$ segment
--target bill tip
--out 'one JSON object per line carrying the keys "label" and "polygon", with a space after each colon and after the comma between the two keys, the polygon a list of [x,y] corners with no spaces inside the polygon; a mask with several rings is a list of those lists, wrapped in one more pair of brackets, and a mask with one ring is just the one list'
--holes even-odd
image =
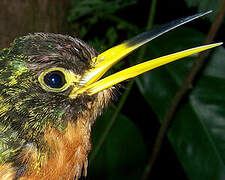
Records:
{"label": "bill tip", "polygon": [[214,44],[218,46],[223,45],[223,42],[218,42],[220,43],[216,43]]}
{"label": "bill tip", "polygon": [[211,10],[209,10],[205,13],[212,13],[213,12],[212,8]]}
{"label": "bill tip", "polygon": [[200,16],[204,16],[213,12],[213,10],[209,10],[207,11],[198,13],[200,14]]}

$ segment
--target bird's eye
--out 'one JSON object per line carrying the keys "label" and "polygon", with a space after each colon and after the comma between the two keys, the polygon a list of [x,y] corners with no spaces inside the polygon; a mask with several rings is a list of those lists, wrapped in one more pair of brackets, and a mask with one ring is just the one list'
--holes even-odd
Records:
{"label": "bird's eye", "polygon": [[65,75],[60,71],[52,71],[48,73],[44,76],[44,80],[45,84],[51,88],[61,88],[66,84]]}
{"label": "bird's eye", "polygon": [[46,91],[55,92],[63,92],[75,82],[76,82],[75,75],[70,71],[60,67],[54,67],[56,68],[51,68],[46,70],[42,72],[38,78],[40,85],[41,83],[42,88],[46,90]]}

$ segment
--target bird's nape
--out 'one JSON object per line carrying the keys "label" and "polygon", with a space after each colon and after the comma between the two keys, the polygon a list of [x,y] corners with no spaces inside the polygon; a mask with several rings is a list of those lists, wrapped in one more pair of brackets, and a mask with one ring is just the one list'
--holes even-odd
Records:
{"label": "bird's nape", "polygon": [[130,53],[144,44],[169,31],[186,23],[210,13],[211,11],[201,13],[160,26],[155,29],[145,32],[98,55],[94,49],[79,39],[67,36],[48,33],[38,33],[32,34],[19,38],[12,43],[11,47],[0,51],[0,65],[2,68],[0,71],[0,142],[0,179],[18,179],[22,180],[33,179],[78,179],[82,173],[87,176],[88,154],[91,148],[90,138],[91,128],[95,120],[110,101],[113,90],[113,86],[123,81],[137,76],[145,72],[187,56],[221,45],[223,43],[217,43],[193,48],[151,60],[126,69],[109,76],[103,79],[100,79],[113,65],[117,63]]}

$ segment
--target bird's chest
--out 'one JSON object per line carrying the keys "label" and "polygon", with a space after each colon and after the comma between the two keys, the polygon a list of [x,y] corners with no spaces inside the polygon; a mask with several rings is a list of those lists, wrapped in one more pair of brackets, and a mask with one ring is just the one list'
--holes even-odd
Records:
{"label": "bird's chest", "polygon": [[[74,179],[74,177],[78,179],[81,175],[82,171],[85,176],[87,173],[88,159],[88,153],[91,147],[90,142],[90,130],[89,125],[82,121],[78,120],[74,123],[68,123],[68,126],[64,133],[60,133],[56,130],[52,129],[46,132],[45,133],[44,137],[47,143],[49,151],[44,154],[40,155],[38,151],[30,148],[23,150],[21,154],[21,162],[26,164],[26,170],[24,174],[20,176],[19,180],[37,180],[35,179],[51,180],[60,179],[58,178],[72,180]],[[0,180],[4,180],[5,178],[8,180],[13,179],[18,173],[12,168],[10,164],[7,164],[0,166]]]}

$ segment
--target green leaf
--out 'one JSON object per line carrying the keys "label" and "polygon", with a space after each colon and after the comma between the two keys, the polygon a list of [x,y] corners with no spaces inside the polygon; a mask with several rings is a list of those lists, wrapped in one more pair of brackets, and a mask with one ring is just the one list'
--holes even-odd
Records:
{"label": "green leaf", "polygon": [[[141,135],[139,131],[133,123],[129,119],[124,116],[120,114],[117,120],[109,133],[105,142],[101,148],[95,159],[91,163],[89,169],[89,179],[100,179],[133,179],[135,180],[140,178],[145,164],[146,158],[145,146]],[[100,119],[98,119],[94,125],[92,135],[93,147],[93,152],[97,143],[98,143],[112,116],[114,111],[109,107]],[[93,155],[91,153],[90,157]]]}
{"label": "green leaf", "polygon": [[88,15],[90,16],[91,15],[99,16],[103,17],[108,14],[112,14],[118,10],[134,4],[137,2],[134,0],[129,0],[125,1],[121,0],[98,0],[72,0],[71,3],[72,8],[71,9],[69,14],[68,19],[69,22],[78,20],[78,19]]}
{"label": "green leaf", "polygon": [[[225,58],[225,52],[224,48],[220,47],[214,50],[204,71],[202,72],[189,96],[185,98],[178,110],[173,121],[173,123],[169,130],[168,135],[170,141],[175,151],[189,178],[193,180],[197,180],[201,179],[208,180],[218,180],[225,179],[225,108],[225,73],[224,69],[225,65],[224,56]],[[141,92],[149,104],[162,122],[173,98],[176,92],[181,85],[185,77],[188,73],[189,69],[196,57],[194,56],[166,66],[145,74],[138,79],[138,85]],[[203,43],[204,36],[199,32],[187,28],[183,28],[168,35],[159,39],[152,44],[150,51],[155,55],[174,52],[176,50],[194,47],[202,43]],[[171,48],[175,49],[172,52]]]}
{"label": "green leaf", "polygon": [[210,10],[215,10],[213,11],[215,12],[210,15],[206,17],[209,19],[211,20],[209,21],[213,21],[216,15],[215,11],[216,12],[217,12],[221,5],[222,0],[185,0],[187,5],[190,7],[197,7],[199,12],[202,12]]}
{"label": "green leaf", "polygon": [[117,32],[114,27],[110,27],[107,31],[106,36],[107,37],[109,42],[108,43],[108,47],[110,47],[114,45],[118,37]]}

